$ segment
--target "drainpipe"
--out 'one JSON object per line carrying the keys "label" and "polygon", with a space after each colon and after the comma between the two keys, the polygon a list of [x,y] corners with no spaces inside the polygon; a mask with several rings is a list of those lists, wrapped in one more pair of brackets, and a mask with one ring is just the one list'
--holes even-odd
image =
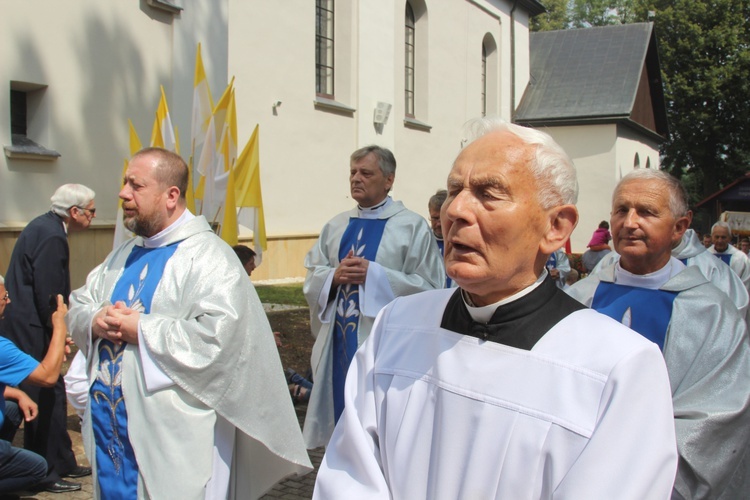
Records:
{"label": "drainpipe", "polygon": [[510,11],[510,43],[511,53],[510,57],[511,67],[511,79],[510,98],[511,122],[514,122],[516,110],[515,105],[515,94],[516,72],[516,54],[515,31],[515,21],[514,14],[517,7],[518,0],[514,0],[513,5]]}

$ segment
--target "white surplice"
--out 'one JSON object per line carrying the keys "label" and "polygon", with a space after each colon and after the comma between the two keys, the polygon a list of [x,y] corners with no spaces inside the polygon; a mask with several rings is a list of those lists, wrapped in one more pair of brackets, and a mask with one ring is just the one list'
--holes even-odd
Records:
{"label": "white surplice", "polygon": [[554,326],[528,351],[441,329],[442,314],[454,290],[440,290],[398,299],[381,311],[370,336],[354,358],[346,383],[346,406],[330,442],[318,475],[314,499],[546,499],[669,499],[677,465],[677,457],[668,378],[659,347],[611,319],[588,309],[574,312]]}

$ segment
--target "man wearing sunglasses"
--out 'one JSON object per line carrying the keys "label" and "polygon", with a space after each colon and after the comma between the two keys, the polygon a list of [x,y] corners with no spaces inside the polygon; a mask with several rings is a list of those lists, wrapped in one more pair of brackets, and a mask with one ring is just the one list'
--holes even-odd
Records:
{"label": "man wearing sunglasses", "polygon": [[[21,233],[13,250],[6,277],[6,287],[15,305],[6,312],[2,327],[3,335],[12,341],[24,352],[38,361],[42,360],[49,347],[52,334],[51,317],[56,308],[54,299],[59,293],[67,299],[70,293],[69,250],[67,234],[87,229],[95,216],[95,192],[88,187],[78,184],[65,184],[57,189],[52,197],[50,210],[30,222]],[[90,474],[90,468],[78,466],[67,429],[67,405],[64,381],[61,375],[54,387],[44,388],[24,384],[20,387],[39,405],[39,418],[24,425],[24,447],[46,458],[49,466],[47,477],[43,482],[45,489],[52,492],[76,491],[82,487],[79,483],[67,481],[63,477],[81,477]]]}

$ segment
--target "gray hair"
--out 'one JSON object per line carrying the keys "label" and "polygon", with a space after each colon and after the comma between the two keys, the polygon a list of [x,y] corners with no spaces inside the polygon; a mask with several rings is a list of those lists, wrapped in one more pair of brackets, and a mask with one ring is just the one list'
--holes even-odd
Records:
{"label": "gray hair", "polygon": [[392,152],[386,148],[375,145],[369,145],[355,151],[350,158],[350,163],[353,163],[362,159],[372,152],[378,159],[378,163],[383,175],[387,177],[388,175],[393,174],[395,175],[396,167],[396,161]]}
{"label": "gray hair", "polygon": [[578,187],[575,166],[565,151],[554,140],[550,135],[542,131],[510,123],[501,118],[493,117],[485,117],[470,120],[464,127],[465,136],[467,141],[466,145],[490,133],[506,131],[516,136],[526,144],[535,147],[534,158],[529,167],[539,187],[538,200],[543,209],[547,209],[564,204],[573,204],[577,203]]}
{"label": "gray hair", "polygon": [[0,276],[0,286],[4,286],[5,283],[4,278],[1,274]]}
{"label": "gray hair", "polygon": [[59,187],[50,199],[52,203],[50,209],[54,213],[62,217],[69,217],[68,211],[71,207],[75,206],[84,208],[95,199],[95,193],[92,189],[80,184],[66,184]]}
{"label": "gray hair", "polygon": [[730,226],[727,222],[721,221],[719,221],[714,224],[711,229],[711,233],[713,234],[715,228],[724,228],[728,231],[728,235],[730,239],[732,236],[732,231]]}
{"label": "gray hair", "polygon": [[428,201],[428,210],[440,210],[447,197],[447,190],[443,189],[439,189]]}
{"label": "gray hair", "polygon": [[663,183],[667,188],[669,196],[668,204],[674,218],[687,217],[689,208],[687,191],[683,185],[678,179],[663,171],[654,169],[636,169],[627,174],[618,182],[613,193],[613,201],[619,190],[622,185],[628,182],[636,180],[653,180]]}

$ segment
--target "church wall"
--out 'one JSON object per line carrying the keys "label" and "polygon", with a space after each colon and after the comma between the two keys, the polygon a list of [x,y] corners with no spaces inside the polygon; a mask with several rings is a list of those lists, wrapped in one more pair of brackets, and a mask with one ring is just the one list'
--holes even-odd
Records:
{"label": "church wall", "polygon": [[635,168],[635,158],[637,153],[639,162],[639,168],[660,168],[659,144],[652,139],[648,138],[629,127],[621,124],[618,128],[617,159],[618,171],[623,176]]}
{"label": "church wall", "polygon": [[[230,74],[237,76],[237,99],[241,145],[247,139],[256,123],[261,125],[261,168],[268,235],[316,234],[330,217],[353,206],[348,187],[348,157],[354,149],[373,143],[393,149],[398,165],[392,196],[426,217],[426,202],[436,189],[443,187],[451,165],[460,148],[462,124],[480,114],[481,41],[490,32],[498,45],[497,84],[498,105],[489,113],[510,119],[510,94],[509,13],[512,2],[460,1],[415,1],[416,29],[416,102],[414,119],[405,124],[404,85],[404,0],[385,0],[378,2],[353,2],[338,10],[343,2],[336,2],[336,68],[335,89],[335,101],[354,110],[336,112],[315,105],[314,58],[314,3],[293,1],[289,7],[247,6],[232,0],[230,20],[243,19],[243,30],[230,30]],[[516,31],[520,39],[518,60],[524,69],[519,76],[524,87],[528,79],[528,20],[521,15]],[[392,105],[387,122],[381,127],[373,123],[373,114],[378,101]],[[257,51],[252,47],[283,47],[282,53]],[[305,252],[287,255],[288,260],[302,262]],[[270,104],[278,100],[284,102],[274,115]],[[240,84],[252,78],[252,85]]]}
{"label": "church wall", "polygon": [[[258,123],[260,127],[260,161],[269,249],[257,279],[303,276],[302,260],[323,224],[335,214],[353,206],[348,187],[348,157],[354,149],[374,142],[393,149],[399,165],[393,196],[420,214],[426,214],[426,200],[442,185],[461,144],[460,125],[480,113],[481,40],[490,32],[498,47],[495,84],[497,103],[489,112],[510,119],[510,1],[469,0],[422,0],[424,15],[418,22],[418,90],[417,125],[404,123],[404,0],[336,1],[336,107],[321,106],[315,92],[315,1],[268,2],[240,0],[176,0],[185,9],[175,16],[140,2],[103,2],[83,0],[72,4],[50,0],[27,2],[0,1],[7,14],[0,23],[0,95],[8,95],[10,80],[47,84],[40,143],[63,154],[53,162],[0,158],[0,272],[5,270],[17,229],[47,209],[53,189],[66,182],[82,182],[97,191],[97,217],[90,231],[70,238],[72,249],[85,240],[71,262],[74,284],[79,284],[110,249],[123,161],[128,155],[128,118],[132,120],[144,144],[148,144],[161,83],[169,100],[170,113],[180,135],[183,157],[188,158],[192,103],[192,87],[196,44],[202,42],[203,61],[215,101],[231,77],[235,76],[240,150]],[[516,99],[520,99],[528,78],[528,18],[516,11]],[[383,127],[373,125],[373,110],[379,101],[393,106]],[[8,119],[0,120],[0,142],[10,144]],[[8,99],[0,99],[0,116],[10,116]],[[250,238],[250,232],[242,231],[240,240]]]}
{"label": "church wall", "polygon": [[29,110],[28,136],[44,147],[58,152],[62,156],[52,161],[10,158],[0,152],[0,273],[6,271],[12,249],[21,228],[32,219],[48,210],[51,196],[57,187],[65,183],[83,183],[96,191],[97,215],[90,230],[70,237],[72,285],[81,285],[91,268],[100,263],[112,247],[112,232],[122,175],[123,161],[128,155],[128,119],[132,120],[144,144],[148,144],[162,84],[167,96],[173,121],[179,130],[184,144],[189,143],[193,76],[196,44],[202,40],[206,70],[216,82],[226,82],[227,62],[226,25],[227,0],[194,0],[178,16],[153,8],[145,2],[103,2],[95,0],[80,0],[74,3],[43,0],[24,2],[0,0],[0,5],[5,15],[0,18],[0,96],[0,145],[11,145],[9,92],[13,81],[45,86],[40,93],[39,106]]}
{"label": "church wall", "polygon": [[584,252],[593,232],[602,220],[609,221],[611,208],[611,195],[618,179],[616,153],[617,144],[616,125],[569,126],[544,128],[563,148],[571,158],[576,166],[579,185],[578,207],[579,215],[579,222],[571,237],[571,250],[576,253]]}

